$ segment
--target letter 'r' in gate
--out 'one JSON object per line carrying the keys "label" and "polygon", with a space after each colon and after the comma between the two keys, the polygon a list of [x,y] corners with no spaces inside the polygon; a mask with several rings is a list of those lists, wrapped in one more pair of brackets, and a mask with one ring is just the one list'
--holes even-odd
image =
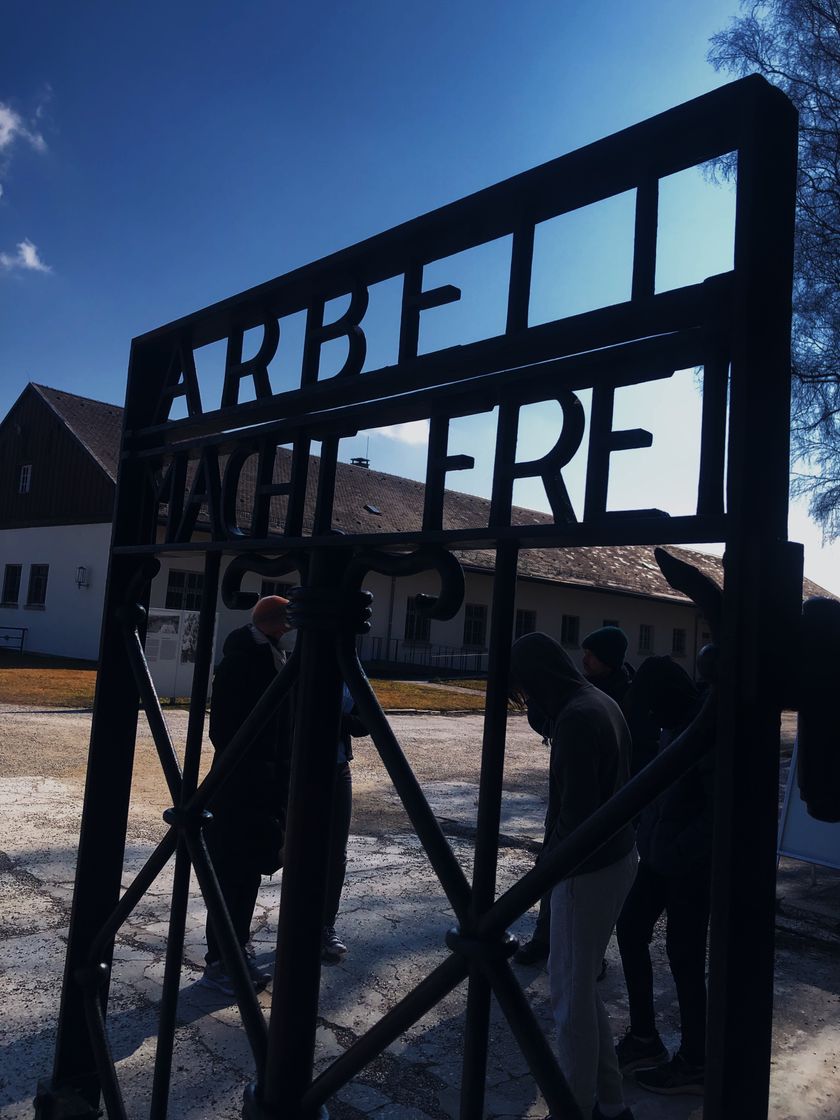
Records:
{"label": "letter 'r' in gate", "polygon": [[[114,937],[171,857],[176,868],[150,1114],[166,1116],[191,867],[220,930],[259,1080],[245,1092],[245,1116],[316,1118],[332,1095],[460,982],[468,984],[460,1116],[475,1120],[483,1115],[491,995],[495,995],[555,1117],[581,1116],[507,960],[515,945],[505,928],[675,777],[655,772],[515,886],[496,898],[497,848],[518,550],[603,545],[725,541],[727,556],[722,623],[706,1120],[767,1116],[772,995],[779,698],[766,603],[788,618],[799,612],[800,549],[787,544],[790,316],[797,123],[789,101],[760,78],[750,77],[144,336],[132,345],[109,577],[76,882],[52,1083],[38,1093],[40,1117],[94,1116],[102,1095],[110,1118],[128,1115],[108,1043],[106,1008]],[[346,681],[454,911],[458,927],[446,934],[449,957],[313,1081],[320,970],[320,925],[342,680]],[[251,605],[240,584],[247,571],[272,576],[300,572],[291,610],[300,633],[297,649],[229,750],[246,751],[250,734],[296,685],[295,745],[274,989],[268,1023],[251,989],[202,836],[203,813],[226,773],[222,767],[198,782],[217,596],[236,609]],[[438,572],[441,594],[428,606],[434,618],[453,617],[463,599],[463,574],[451,549],[496,549],[489,673],[473,882],[468,882],[359,666],[355,645],[368,613],[367,573]],[[702,368],[702,439],[695,513],[669,518],[655,509],[606,510],[611,453],[650,444],[650,432],[613,428],[615,389]],[[636,193],[632,289],[627,302],[537,325],[528,323],[535,228],[549,219],[624,192]],[[423,524],[400,533],[338,534],[332,527],[338,441],[359,431],[414,420],[430,420]],[[658,293],[655,283],[660,180],[730,152],[738,156],[734,268],[696,284]],[[203,554],[204,582],[193,690],[183,768],[167,734],[143,654],[144,606],[161,555]],[[454,286],[423,287],[429,263],[503,237],[512,242],[504,333],[451,349],[420,353],[422,314],[461,297]],[[139,698],[147,713],[169,789],[168,833],[130,886],[120,893]],[[446,474],[470,464],[447,450],[450,421],[496,407],[498,418],[490,515],[486,524],[448,529],[443,518]],[[372,285],[402,277],[398,364],[366,370],[365,317]],[[538,402],[559,402],[563,420],[550,453],[529,463],[515,457],[521,408]],[[296,386],[278,391],[268,369],[281,344],[281,319],[304,311],[307,321]],[[511,525],[514,483],[522,477],[542,478],[554,523]],[[583,515],[577,520],[562,474],[584,437],[581,390],[593,391]],[[219,408],[206,409],[195,351],[224,340],[227,350]],[[321,351],[336,339],[347,347],[343,367],[332,377],[321,375]],[[254,475],[252,507],[239,509],[240,479],[247,470]],[[244,359],[246,332],[258,331],[256,356]],[[282,533],[270,530],[271,505],[284,511]],[[289,470],[278,471],[277,448],[290,447]],[[322,445],[315,486],[312,441]],[[331,302],[341,297],[347,310],[331,319]]]}

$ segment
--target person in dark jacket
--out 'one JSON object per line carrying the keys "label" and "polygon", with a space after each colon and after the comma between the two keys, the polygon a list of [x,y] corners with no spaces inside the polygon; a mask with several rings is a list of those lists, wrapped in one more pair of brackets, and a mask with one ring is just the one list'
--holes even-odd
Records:
{"label": "person in dark jacket", "polygon": [[[640,858],[638,874],[617,923],[617,936],[628,993],[630,1025],[615,1049],[623,1073],[636,1072],[636,1082],[653,1092],[703,1094],[704,1078],[706,1013],[705,965],[709,911],[713,789],[712,756],[711,751],[642,813],[638,824],[637,841]],[[660,750],[664,748],[689,724],[700,706],[700,691],[678,664],[668,657],[652,657],[640,666],[626,700],[628,711],[648,710],[663,729]],[[664,911],[666,918],[666,949],[680,1007],[681,1045],[671,1060],[656,1028],[650,946],[656,922]]]}
{"label": "person in dark jacket", "polygon": [[628,640],[626,634],[619,627],[608,625],[593,631],[581,641],[583,676],[620,705],[632,680],[632,669],[625,661]]}
{"label": "person in dark jacket", "polygon": [[[634,878],[637,860],[632,826],[627,825],[553,888],[549,966],[551,1002],[557,1034],[560,1065],[584,1117],[604,1115],[629,1120],[632,1114],[624,1106],[621,1075],[617,1064],[608,1014],[598,993],[596,979],[615,922]],[[563,649],[546,634],[530,633],[514,643],[511,656],[511,693],[525,702],[532,701],[548,718],[551,749],[549,798],[554,824],[546,846],[549,853],[617,792],[629,777],[630,735],[618,705],[580,675]]]}
{"label": "person in dark jacket", "polygon": [[[249,948],[250,930],[262,874],[272,874],[281,867],[289,783],[291,747],[291,704],[285,701],[257,733],[240,764],[230,773],[208,806],[214,817],[205,830],[207,846],[231,920],[255,987],[264,987],[272,977],[258,966]],[[278,642],[290,629],[286,611],[288,600],[279,596],[261,597],[253,609],[250,623],[230,633],[224,643],[223,656],[214,675],[209,732],[214,749],[214,766],[287,659]],[[201,983],[232,996],[233,986],[222,959],[218,938],[208,915],[206,965]]]}

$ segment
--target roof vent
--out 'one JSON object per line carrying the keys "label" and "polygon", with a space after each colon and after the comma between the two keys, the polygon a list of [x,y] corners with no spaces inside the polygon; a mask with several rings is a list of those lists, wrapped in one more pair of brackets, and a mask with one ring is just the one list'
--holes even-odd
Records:
{"label": "roof vent", "polygon": [[350,458],[350,463],[361,467],[367,469],[370,465],[370,461],[367,457],[360,456]]}
{"label": "roof vent", "polygon": [[376,515],[381,516],[381,510],[377,507],[370,503],[366,503],[363,508],[368,512]]}

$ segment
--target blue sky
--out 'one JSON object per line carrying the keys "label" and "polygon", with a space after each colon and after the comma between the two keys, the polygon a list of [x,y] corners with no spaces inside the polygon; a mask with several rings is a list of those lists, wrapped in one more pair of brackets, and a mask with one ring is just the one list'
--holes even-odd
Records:
{"label": "blue sky", "polygon": [[[572,3],[546,0],[386,2],[382,0],[301,4],[254,2],[33,3],[5,12],[0,67],[0,416],[30,380],[122,404],[130,338],[708,91],[725,80],[706,63],[707,39],[737,13],[737,0]],[[620,299],[628,265],[626,201],[619,198],[599,212],[547,225],[538,242],[532,320]],[[655,431],[652,453],[623,452],[610,497],[613,505],[658,505],[686,513],[694,483],[696,395],[688,372],[651,396],[638,389],[621,401],[620,419]],[[666,287],[724,269],[731,258],[731,192],[691,174],[663,188],[658,285]],[[421,346],[429,349],[483,330],[498,313],[503,258],[489,255],[428,268],[426,281],[461,283],[463,304],[425,313]],[[423,427],[369,436],[372,466],[420,477],[424,461]],[[476,453],[476,471],[450,476],[451,485],[486,494],[489,416],[454,428],[450,451]],[[836,549],[819,550],[819,532],[794,512],[790,535],[807,543],[806,571],[820,583],[840,593]],[[557,421],[543,408],[530,417],[528,459],[550,445]],[[393,338],[393,291],[382,287],[375,353],[387,353]],[[524,483],[515,500],[544,508],[544,496]],[[342,451],[345,458],[368,450],[366,434]],[[569,480],[574,502],[582,481],[573,464]],[[212,382],[213,354],[198,360]]]}

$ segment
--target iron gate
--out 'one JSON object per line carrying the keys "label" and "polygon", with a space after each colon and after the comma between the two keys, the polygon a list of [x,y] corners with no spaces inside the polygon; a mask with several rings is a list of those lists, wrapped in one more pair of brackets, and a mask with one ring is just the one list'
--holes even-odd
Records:
{"label": "iron gate", "polygon": [[[705,1117],[767,1115],[773,976],[773,928],[780,691],[772,636],[800,611],[801,550],[787,544],[789,345],[797,117],[784,96],[753,76],[143,336],[132,345],[110,566],[77,873],[52,1082],[38,1093],[39,1116],[94,1115],[102,1092],[110,1117],[126,1115],[105,1029],[108,979],[115,933],[169,859],[175,856],[175,876],[151,1112],[165,1117],[191,865],[222,935],[259,1077],[246,1093],[246,1116],[312,1118],[335,1091],[457,984],[467,979],[461,1117],[482,1117],[491,993],[495,995],[555,1116],[579,1117],[550,1049],[507,962],[515,944],[505,928],[697,758],[707,740],[696,726],[510,891],[496,898],[496,868],[515,579],[520,548],[725,541],[721,682],[717,697],[717,791]],[[457,917],[446,937],[451,956],[313,1082],[312,1077],[320,973],[319,930],[342,679],[346,680]],[[360,669],[354,645],[369,612],[365,574],[438,571],[441,594],[426,606],[434,617],[452,617],[463,597],[463,576],[452,549],[496,549],[488,686],[474,870],[468,883]],[[294,757],[275,978],[268,1024],[251,989],[201,835],[205,808],[236,755],[296,681]],[[293,569],[305,576],[291,606],[300,634],[295,653],[211,776],[197,782],[218,588],[229,607],[248,606],[239,581],[250,570],[274,578]],[[615,388],[663,378],[693,366],[703,369],[702,443],[695,514],[670,518],[655,509],[606,510],[611,452],[650,445],[650,432],[612,428]],[[550,218],[626,191],[636,192],[632,294],[628,302],[540,325],[528,325],[535,226]],[[359,430],[418,419],[430,420],[423,526],[407,532],[354,535],[331,531],[338,440]],[[655,291],[659,181],[730,151],[738,160],[734,269],[675,291]],[[198,650],[183,772],[168,736],[142,653],[143,620],[149,585],[160,554],[203,553],[205,575]],[[513,239],[504,334],[443,351],[418,353],[421,314],[460,297],[454,286],[423,289],[425,264],[502,237]],[[139,696],[150,722],[170,792],[169,833],[126,891],[120,891]],[[469,463],[448,451],[449,420],[499,407],[489,523],[451,530],[443,517],[445,477]],[[364,318],[371,284],[402,276],[398,365],[365,371]],[[553,450],[531,463],[515,458],[520,408],[540,401],[559,401],[564,419]],[[306,310],[305,343],[297,387],[275,392],[267,368],[279,345],[281,317]],[[577,390],[593,392],[583,517],[576,519],[561,473],[581,443],[584,421]],[[541,477],[553,512],[554,524],[511,525],[513,482],[524,477]],[[228,345],[220,408],[206,409],[194,360],[195,349],[222,340]],[[336,376],[318,378],[321,348],[335,338],[346,342],[347,358]],[[240,475],[253,467],[257,475],[247,524],[236,506]],[[314,510],[307,516],[307,481],[312,440],[322,443]],[[292,445],[291,471],[278,480],[275,463],[277,445]],[[258,354],[243,360],[245,331],[263,330]],[[282,533],[271,533],[268,512],[279,497],[285,513]],[[345,313],[327,323],[324,309],[336,297],[350,297]],[[182,399],[187,416],[170,420],[173,402]],[[241,382],[250,384],[255,399],[240,404]]]}

